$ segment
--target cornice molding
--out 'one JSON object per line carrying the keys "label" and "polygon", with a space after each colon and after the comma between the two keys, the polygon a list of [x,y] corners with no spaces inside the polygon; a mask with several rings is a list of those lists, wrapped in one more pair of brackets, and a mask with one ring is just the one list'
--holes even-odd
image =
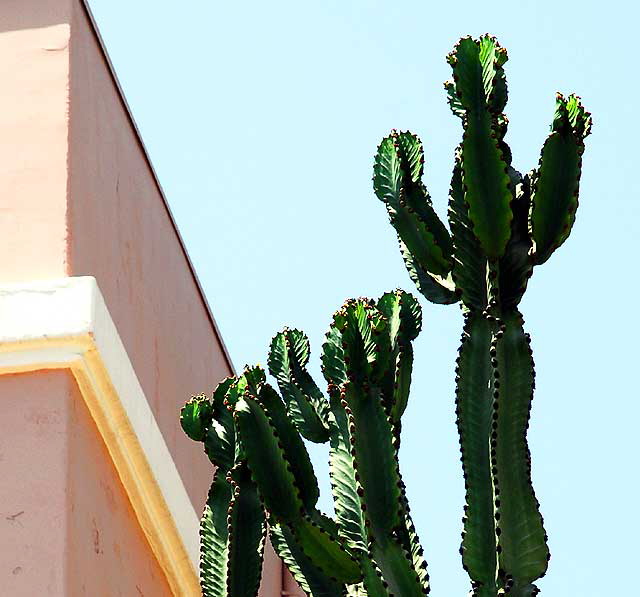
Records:
{"label": "cornice molding", "polygon": [[191,502],[98,287],[94,277],[72,277],[63,279],[0,286],[0,375],[41,370],[66,369],[72,373],[108,450],[141,526],[174,594],[182,596],[196,596],[201,595],[197,572],[199,555],[198,536],[199,520]]}

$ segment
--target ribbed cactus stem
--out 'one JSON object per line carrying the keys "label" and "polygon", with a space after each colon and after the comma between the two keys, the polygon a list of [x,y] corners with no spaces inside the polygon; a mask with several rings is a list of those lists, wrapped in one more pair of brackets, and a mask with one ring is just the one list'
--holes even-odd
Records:
{"label": "ribbed cactus stem", "polygon": [[251,479],[243,453],[236,440],[233,420],[225,404],[228,400],[228,394],[236,382],[235,378],[228,378],[219,384],[210,401],[205,395],[194,396],[181,410],[181,424],[186,434],[193,440],[203,442],[205,451],[217,468],[209,492],[200,524],[201,557],[200,562],[200,578],[204,597],[227,597],[256,594],[259,586],[266,533],[266,522],[264,510],[260,502],[256,486]]}
{"label": "ribbed cactus stem", "polygon": [[[584,141],[591,128],[591,117],[576,96],[557,96],[552,131],[542,148],[538,169],[523,177],[512,165],[512,153],[505,140],[508,121],[503,112],[508,98],[504,66],[508,55],[492,36],[461,39],[447,59],[453,70],[453,79],[445,84],[450,110],[462,120],[463,139],[456,151],[449,201],[451,251],[447,255],[450,270],[443,270],[438,260],[443,251],[433,243],[433,231],[440,227],[431,220],[428,234],[416,226],[411,237],[396,214],[406,203],[407,180],[422,192],[424,206],[432,207],[421,181],[424,162],[422,144],[413,134],[393,132],[380,145],[374,166],[374,191],[387,206],[410,276],[427,300],[442,304],[461,300],[466,319],[456,370],[456,408],[466,492],[463,539],[461,549],[463,564],[471,578],[472,596],[489,597],[505,594],[520,596],[538,594],[533,582],[546,572],[549,554],[537,500],[531,484],[531,462],[526,438],[534,382],[533,360],[518,308],[535,265],[543,264],[568,236],[575,219]],[[403,151],[399,143],[411,139],[414,152]]]}

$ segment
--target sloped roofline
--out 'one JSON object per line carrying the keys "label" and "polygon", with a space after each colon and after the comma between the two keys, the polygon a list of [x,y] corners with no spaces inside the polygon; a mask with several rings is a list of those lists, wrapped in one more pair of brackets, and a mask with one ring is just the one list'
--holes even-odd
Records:
{"label": "sloped roofline", "polygon": [[125,95],[119,80],[96,21],[89,4],[89,0],[80,0],[86,13],[109,69],[110,74],[128,118],[133,129],[153,177],[155,184],[162,199],[173,228],[177,237],[213,329],[220,343],[226,361],[231,372],[235,375],[236,371],[230,355],[198,277],[182,236],[179,230],[157,173]]}

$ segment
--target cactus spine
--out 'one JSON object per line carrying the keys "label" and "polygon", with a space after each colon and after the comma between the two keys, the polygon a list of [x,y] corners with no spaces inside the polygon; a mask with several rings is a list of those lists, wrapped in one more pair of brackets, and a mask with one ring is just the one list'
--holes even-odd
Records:
{"label": "cactus spine", "polygon": [[[256,596],[267,527],[274,548],[309,597],[418,597],[429,593],[429,579],[420,543],[412,523],[398,461],[402,415],[408,400],[413,360],[412,343],[421,329],[421,308],[414,297],[400,290],[383,295],[377,302],[367,299],[350,299],[334,315],[322,350],[322,371],[328,385],[326,397],[307,371],[310,349],[307,337],[299,330],[287,329],[273,337],[267,364],[280,392],[267,383],[263,368],[246,368],[241,375],[223,380],[211,397],[196,396],[182,409],[181,422],[186,435],[202,443],[216,470],[201,524],[201,580],[204,597],[247,597]],[[504,67],[508,55],[491,36],[461,39],[448,58],[454,78],[445,84],[451,111],[463,120],[463,140],[456,150],[449,202],[449,229],[439,220],[423,182],[424,152],[420,140],[409,132],[392,132],[379,146],[374,165],[374,190],[386,206],[410,276],[426,299],[439,304],[462,303],[464,326],[456,368],[456,408],[466,492],[462,554],[474,597],[529,596],[539,593],[534,582],[546,573],[549,556],[543,522],[531,482],[527,433],[535,375],[530,343],[518,306],[535,266],[544,263],[568,237],[575,218],[584,138],[590,133],[591,119],[576,96],[558,96],[551,133],[544,144],[537,169],[524,176],[511,166],[511,152],[505,141],[507,88]],[[317,510],[318,484],[303,440],[330,444],[330,474],[336,517],[334,521]]]}
{"label": "cactus spine", "polygon": [[545,574],[549,557],[543,522],[531,482],[530,457],[526,439],[535,375],[529,336],[525,332],[518,306],[535,266],[544,263],[568,237],[575,218],[584,141],[591,129],[591,117],[584,109],[578,97],[557,95],[552,130],[542,149],[538,168],[524,176],[513,168],[511,152],[505,140],[508,121],[503,112],[508,97],[504,67],[508,54],[489,34],[476,39],[462,38],[448,58],[454,78],[445,84],[450,108],[463,122],[463,139],[456,151],[449,201],[449,234],[435,214],[423,181],[424,152],[419,138],[408,132],[393,132],[380,144],[374,166],[374,190],[386,206],[409,273],[424,297],[439,304],[463,303],[464,327],[456,369],[456,408],[466,492],[466,501],[461,551],[464,566],[471,578],[473,595],[488,597],[507,593],[518,597],[538,593],[533,582]]}

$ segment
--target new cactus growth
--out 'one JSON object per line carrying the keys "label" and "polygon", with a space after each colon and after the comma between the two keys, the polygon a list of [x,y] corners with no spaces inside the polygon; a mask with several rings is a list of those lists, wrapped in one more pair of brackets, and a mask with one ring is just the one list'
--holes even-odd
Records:
{"label": "new cactus growth", "polygon": [[[201,582],[205,597],[249,597],[257,595],[265,535],[309,597],[367,596],[372,597],[419,597],[430,592],[423,552],[410,516],[398,460],[402,416],[408,401],[413,361],[412,343],[421,329],[421,308],[414,297],[400,290],[383,295],[377,302],[367,299],[348,300],[334,315],[322,349],[322,371],[327,383],[326,397],[307,370],[310,349],[307,337],[298,330],[286,329],[271,340],[268,369],[277,382],[279,392],[269,384],[261,367],[246,368],[241,375],[224,380],[209,398],[197,395],[182,408],[181,423],[186,434],[203,445],[216,470],[201,524]],[[449,203],[449,229],[438,219],[422,180],[425,157],[420,139],[408,132],[392,132],[379,146],[374,167],[374,191],[387,207],[409,274],[427,300],[441,304],[462,303],[464,326],[456,369],[456,410],[466,490],[462,559],[471,580],[471,595],[478,597],[537,595],[535,581],[546,573],[549,556],[542,519],[531,482],[527,431],[535,378],[530,342],[518,306],[534,267],[545,262],[568,237],[575,217],[584,141],[592,121],[576,96],[558,96],[551,134],[544,143],[538,168],[524,177],[511,164],[511,153],[505,141],[507,88],[504,67],[508,55],[493,37],[463,38],[448,57],[454,79],[445,84],[451,109],[463,121],[463,139],[456,151]],[[336,520],[317,510],[318,484],[303,440],[330,444],[330,473]]]}
{"label": "new cactus growth", "polygon": [[513,167],[511,152],[505,140],[508,120],[503,113],[508,96],[504,66],[508,55],[494,38],[486,35],[478,39],[462,38],[447,59],[453,70],[453,79],[445,84],[450,108],[463,122],[463,139],[456,151],[449,201],[449,233],[435,213],[423,182],[424,154],[420,140],[409,132],[393,132],[378,146],[373,179],[376,196],[385,203],[410,276],[426,299],[443,305],[461,301],[465,322],[456,369],[456,410],[466,490],[466,501],[461,552],[464,566],[471,578],[474,595],[486,597],[507,593],[516,596],[533,595],[538,591],[533,582],[545,574],[549,557],[543,523],[530,478],[530,456],[526,439],[535,376],[531,349],[518,306],[535,266],[543,264],[568,237],[575,218],[584,141],[591,129],[591,118],[577,96],[557,96],[551,132],[542,149],[537,169],[524,176]]}

